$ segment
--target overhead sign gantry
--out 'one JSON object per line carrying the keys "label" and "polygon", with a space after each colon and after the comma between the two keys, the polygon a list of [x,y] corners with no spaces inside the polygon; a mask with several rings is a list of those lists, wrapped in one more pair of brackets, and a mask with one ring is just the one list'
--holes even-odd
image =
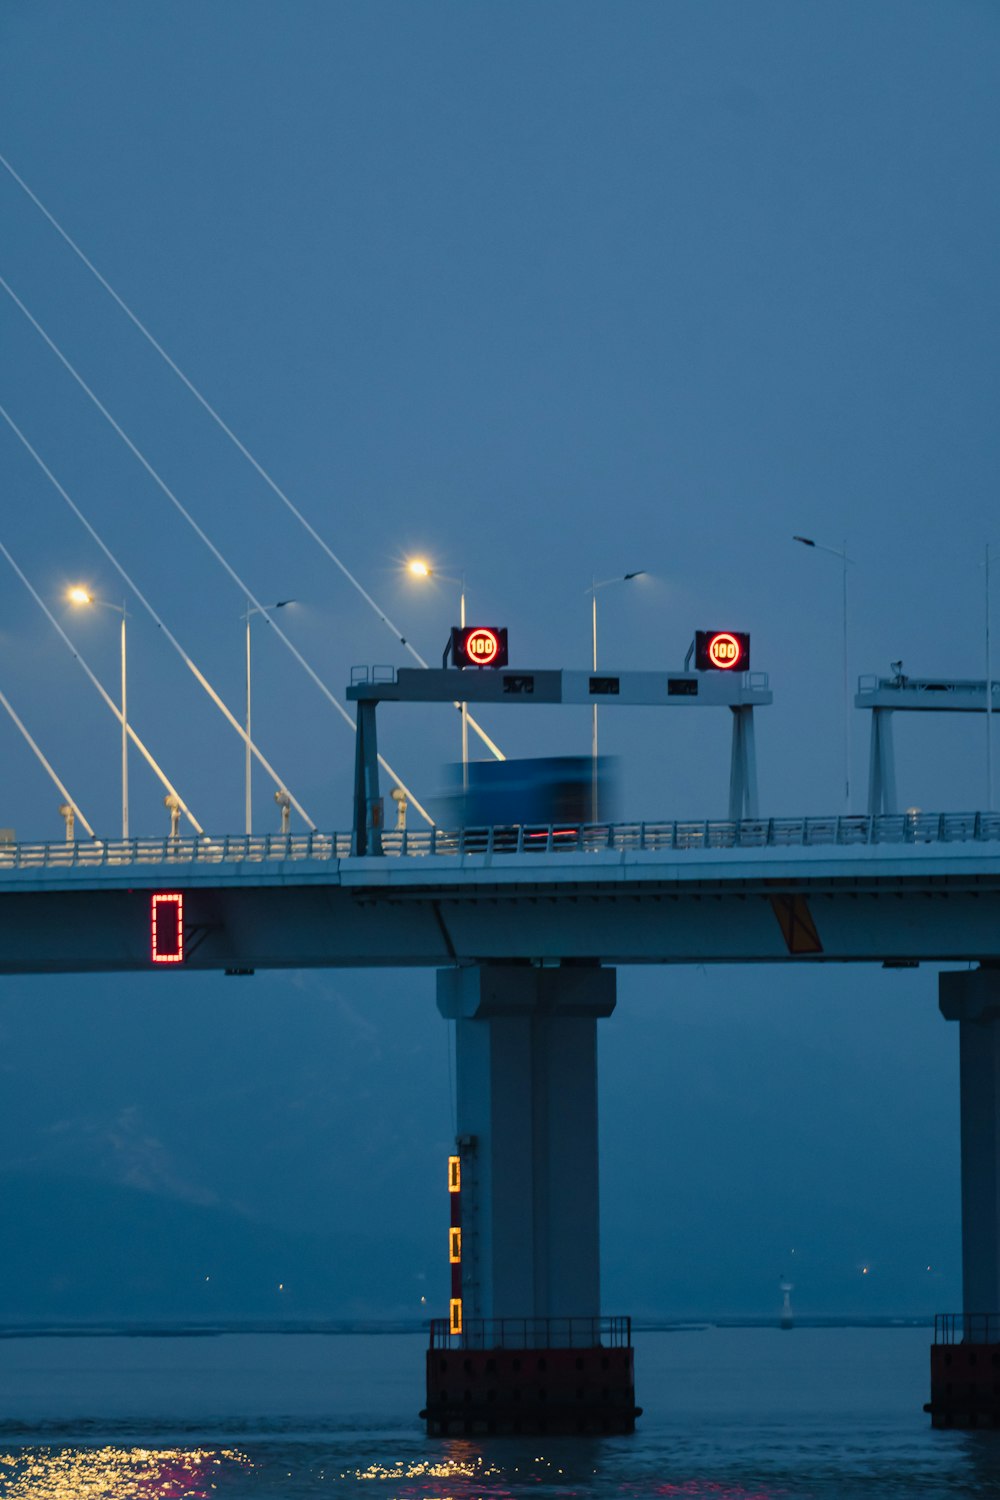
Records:
{"label": "overhead sign gantry", "polygon": [[899,711],[924,712],[997,713],[1000,684],[993,679],[988,695],[986,679],[913,678],[902,672],[902,662],[892,663],[894,675],[890,678],[873,675],[861,676],[854,706],[872,711],[869,768],[868,814],[872,816],[897,812],[895,763],[891,716]]}
{"label": "overhead sign gantry", "polygon": [[[730,708],[733,718],[729,803],[730,819],[759,816],[753,717],[753,709],[773,702],[766,674],[748,672],[749,635],[734,631],[698,632],[704,639],[704,665],[701,670],[600,672],[554,669],[522,669],[464,670],[458,683],[456,669],[355,668],[346,696],[358,704],[353,831],[355,854],[382,854],[382,806],[379,777],[376,710],[381,702],[497,704],[709,708]],[[491,659],[507,659],[506,629],[466,626],[458,642],[452,637],[453,660],[484,662],[488,654],[477,645],[480,633],[494,638],[497,648]]]}

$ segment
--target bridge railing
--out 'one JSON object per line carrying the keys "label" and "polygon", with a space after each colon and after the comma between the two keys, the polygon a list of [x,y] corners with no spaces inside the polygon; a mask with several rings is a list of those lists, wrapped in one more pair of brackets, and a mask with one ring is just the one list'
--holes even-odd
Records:
{"label": "bridge railing", "polygon": [[331,860],[348,856],[351,848],[351,834],[312,834],[303,835],[168,837],[160,839],[93,840],[52,843],[0,843],[0,868],[25,868],[108,867],[133,864],[263,862],[279,860]]}
{"label": "bridge railing", "polygon": [[[1000,813],[915,813],[829,817],[579,824],[515,825],[458,829],[435,828],[382,832],[383,853],[394,857],[516,855],[637,851],[655,852],[717,849],[892,845],[1000,841]],[[351,856],[351,833],[318,833],[204,837],[34,843],[0,842],[0,871],[15,869],[185,864],[247,864],[293,861],[331,862]]]}

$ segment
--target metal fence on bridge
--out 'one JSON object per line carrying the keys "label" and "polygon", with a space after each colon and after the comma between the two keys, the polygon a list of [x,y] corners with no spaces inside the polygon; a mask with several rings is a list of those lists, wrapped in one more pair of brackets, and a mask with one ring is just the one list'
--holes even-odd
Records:
{"label": "metal fence on bridge", "polygon": [[[482,828],[383,831],[383,854],[391,857],[472,856],[639,851],[655,852],[823,846],[908,845],[962,842],[1000,842],[1000,813],[911,813],[831,817],[581,824],[517,825]],[[182,864],[253,864],[287,861],[331,862],[351,857],[351,833],[313,833],[300,835],[222,836],[43,843],[0,843],[0,871],[20,869]]]}

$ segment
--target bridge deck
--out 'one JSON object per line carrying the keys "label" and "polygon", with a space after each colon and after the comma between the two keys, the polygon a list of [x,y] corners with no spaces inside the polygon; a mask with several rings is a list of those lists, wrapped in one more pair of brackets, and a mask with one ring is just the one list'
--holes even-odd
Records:
{"label": "bridge deck", "polygon": [[139,841],[125,845],[6,845],[0,866],[0,973],[149,970],[151,892],[183,892],[186,945],[183,968],[224,970],[362,966],[446,966],[465,963],[590,961],[608,964],[813,961],[1000,961],[1000,815],[618,825],[578,829],[499,829],[400,836],[385,856],[350,857],[346,834],[297,838]]}

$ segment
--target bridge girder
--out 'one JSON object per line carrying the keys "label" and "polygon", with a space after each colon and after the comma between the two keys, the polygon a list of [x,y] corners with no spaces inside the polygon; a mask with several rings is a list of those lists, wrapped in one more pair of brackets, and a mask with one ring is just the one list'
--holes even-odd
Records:
{"label": "bridge girder", "polygon": [[153,891],[184,891],[186,946],[183,969],[205,970],[329,967],[437,967],[469,963],[583,960],[615,965],[642,964],[821,962],[990,962],[1000,959],[1000,869],[956,869],[941,874],[917,863],[913,873],[857,874],[857,866],[808,874],[810,862],[772,867],[774,875],[740,873],[739,867],[695,867],[683,879],[657,868],[605,871],[563,857],[557,877],[540,879],[538,869],[458,871],[459,860],[422,860],[417,870],[400,871],[397,861],[343,861],[325,877],[251,874],[212,881],[201,867],[131,871],[130,884],[77,880],[40,889],[19,881],[0,891],[0,973],[140,972],[151,968],[150,905]]}

